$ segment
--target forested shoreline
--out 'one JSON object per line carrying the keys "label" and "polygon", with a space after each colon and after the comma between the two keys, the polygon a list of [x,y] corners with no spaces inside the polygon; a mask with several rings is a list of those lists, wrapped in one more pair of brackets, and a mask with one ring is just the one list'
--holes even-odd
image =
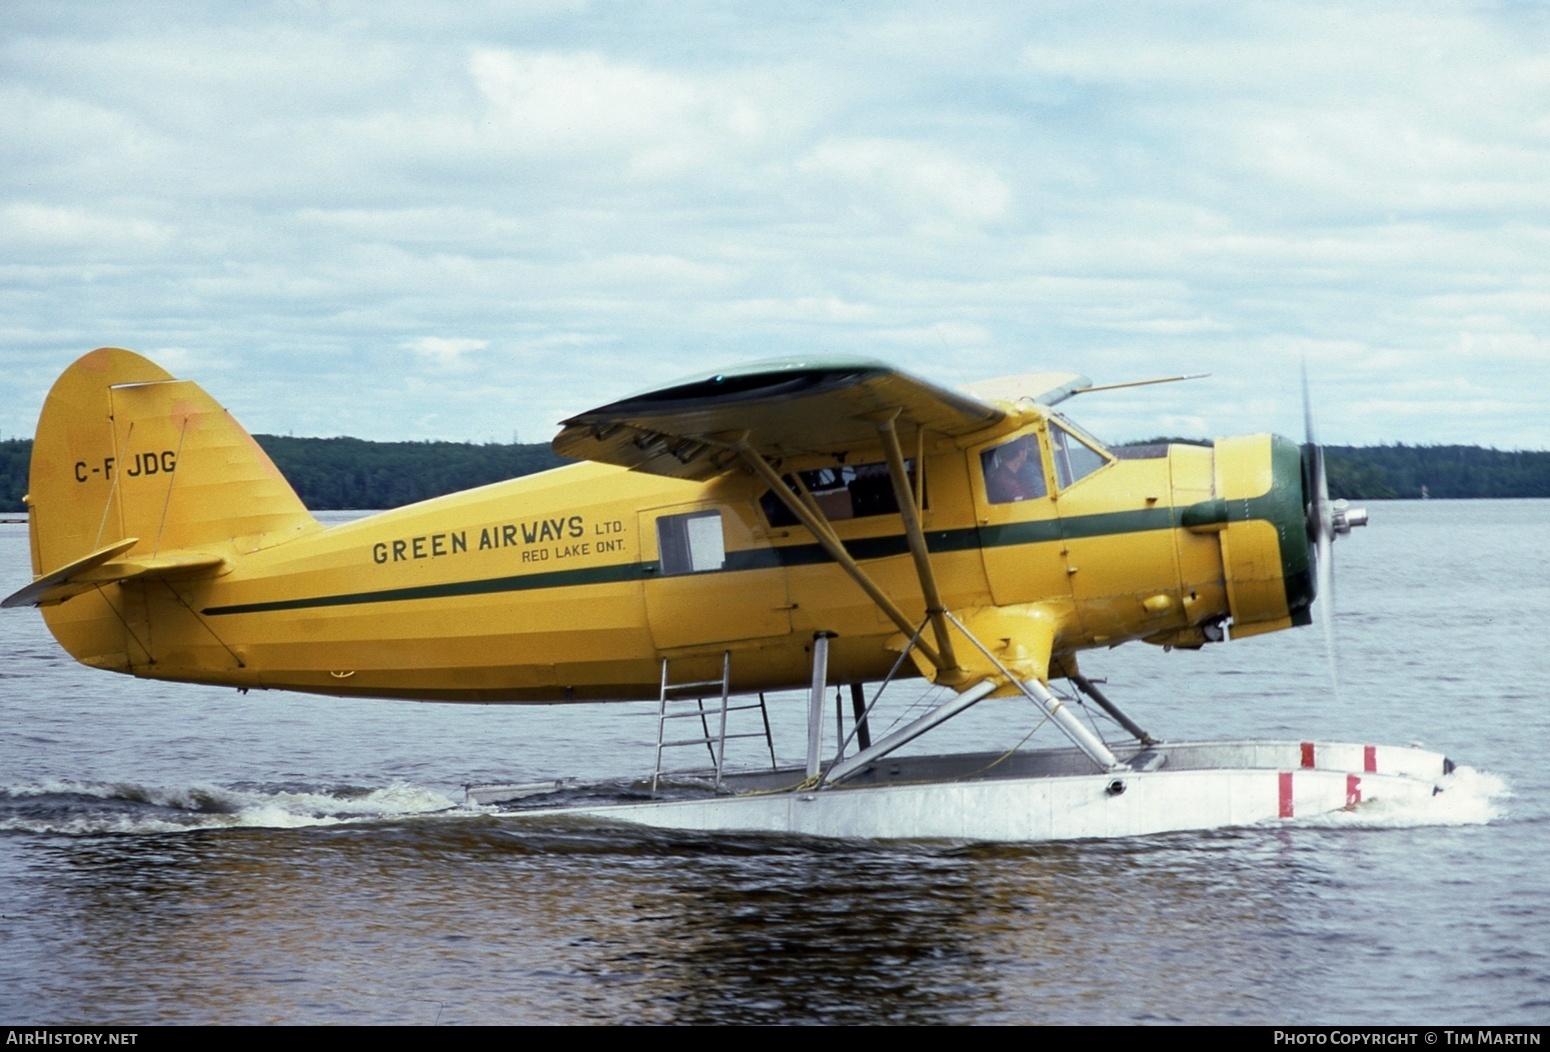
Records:
{"label": "forested shoreline", "polygon": [[[571,463],[552,451],[548,444],[481,444],[450,442],[380,442],[349,438],[302,438],[259,434],[254,436],[310,510],[386,509]],[[26,492],[31,439],[0,440],[0,512],[24,511],[22,499]]]}
{"label": "forested shoreline", "polygon": [[[482,444],[447,442],[378,442],[349,438],[301,438],[257,434],[259,441],[311,510],[392,508],[456,491],[542,471],[569,463],[544,444]],[[1326,447],[1332,497],[1352,499],[1417,499],[1424,495],[1437,499],[1550,497],[1550,451],[1505,451],[1473,446],[1417,446],[1399,445]],[[32,443],[30,439],[0,440],[0,512],[22,512]]]}

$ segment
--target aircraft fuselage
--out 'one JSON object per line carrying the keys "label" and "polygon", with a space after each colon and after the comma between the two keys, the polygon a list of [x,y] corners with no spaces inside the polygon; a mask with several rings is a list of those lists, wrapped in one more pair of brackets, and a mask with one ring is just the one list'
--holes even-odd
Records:
{"label": "aircraft fuselage", "polygon": [[[835,682],[879,680],[898,657],[902,634],[802,526],[780,522],[763,482],[740,471],[706,483],[676,480],[595,464],[580,464],[425,502],[236,552],[221,576],[132,580],[111,584],[43,609],[50,627],[66,648],[88,664],[146,677],[333,694],[476,702],[553,702],[656,697],[663,658],[719,675],[721,654],[730,650],[734,690],[780,689],[807,683],[813,634],[832,633],[829,676]],[[1222,440],[1213,448],[1177,445],[1143,459],[1114,459],[1063,489],[1053,467],[1047,417],[1033,413],[1022,433],[1038,438],[1048,483],[1046,496],[998,502],[987,488],[982,452],[1009,439],[926,454],[921,520],[944,603],[952,611],[1042,603],[1058,618],[1057,655],[1134,639],[1190,647],[1214,638],[1226,619],[1237,636],[1306,622],[1306,554],[1297,446],[1268,435]],[[831,518],[846,549],[913,620],[923,617],[924,601],[898,512]],[[117,481],[124,488],[166,484],[143,473]],[[882,461],[861,451],[850,462]]]}

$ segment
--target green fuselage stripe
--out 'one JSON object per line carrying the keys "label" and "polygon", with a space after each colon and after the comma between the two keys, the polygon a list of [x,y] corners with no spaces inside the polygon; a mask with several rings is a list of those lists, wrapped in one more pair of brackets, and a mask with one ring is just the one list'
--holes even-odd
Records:
{"label": "green fuselage stripe", "polygon": [[201,611],[207,615],[240,614],[475,595],[639,580],[650,575],[656,563],[629,563],[580,569],[351,593],[211,607]]}
{"label": "green fuselage stripe", "polygon": [[[210,607],[201,611],[207,615],[245,614],[376,603],[407,601],[627,582],[658,577],[661,566],[655,560],[542,573]],[[928,548],[935,553],[1046,543],[1063,539],[1121,535],[1179,528],[1183,509],[1161,507],[1000,525],[925,532]],[[826,563],[834,561],[818,543],[728,551],[723,567],[709,573],[727,573]],[[845,540],[845,548],[858,562],[908,554],[908,538],[902,534]],[[1266,517],[1271,508],[1261,506],[1273,497],[1269,494],[1262,498],[1226,502],[1229,522]]]}

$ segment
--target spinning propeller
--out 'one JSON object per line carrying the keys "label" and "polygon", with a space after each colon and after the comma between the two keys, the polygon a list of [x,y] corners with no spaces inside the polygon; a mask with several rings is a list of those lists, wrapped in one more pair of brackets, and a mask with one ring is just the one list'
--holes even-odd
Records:
{"label": "spinning propeller", "polygon": [[1302,370],[1303,404],[1305,420],[1305,442],[1302,453],[1307,532],[1315,573],[1315,598],[1322,597],[1324,601],[1320,619],[1323,628],[1332,686],[1338,695],[1338,683],[1334,629],[1335,589],[1332,547],[1335,538],[1368,523],[1366,509],[1350,508],[1346,499],[1330,501],[1324,454],[1316,440],[1306,366],[1305,361]]}

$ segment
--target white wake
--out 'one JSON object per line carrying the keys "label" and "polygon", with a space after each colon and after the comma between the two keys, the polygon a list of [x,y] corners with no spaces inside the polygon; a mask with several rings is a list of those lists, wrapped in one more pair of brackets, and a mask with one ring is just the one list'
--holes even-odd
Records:
{"label": "white wake", "polygon": [[69,835],[116,833],[160,833],[233,828],[297,828],[394,819],[448,811],[460,806],[460,802],[439,791],[402,782],[375,789],[348,788],[303,790],[223,787],[207,785],[183,787],[149,786],[126,782],[109,783],[50,781],[40,784],[0,788],[0,830]]}
{"label": "white wake", "polygon": [[1295,825],[1322,827],[1409,828],[1427,826],[1483,825],[1504,816],[1512,792],[1505,780],[1497,775],[1461,765],[1436,783],[1443,790],[1427,798],[1412,800],[1386,800],[1381,797],[1366,801],[1349,811],[1341,810],[1294,820]]}

